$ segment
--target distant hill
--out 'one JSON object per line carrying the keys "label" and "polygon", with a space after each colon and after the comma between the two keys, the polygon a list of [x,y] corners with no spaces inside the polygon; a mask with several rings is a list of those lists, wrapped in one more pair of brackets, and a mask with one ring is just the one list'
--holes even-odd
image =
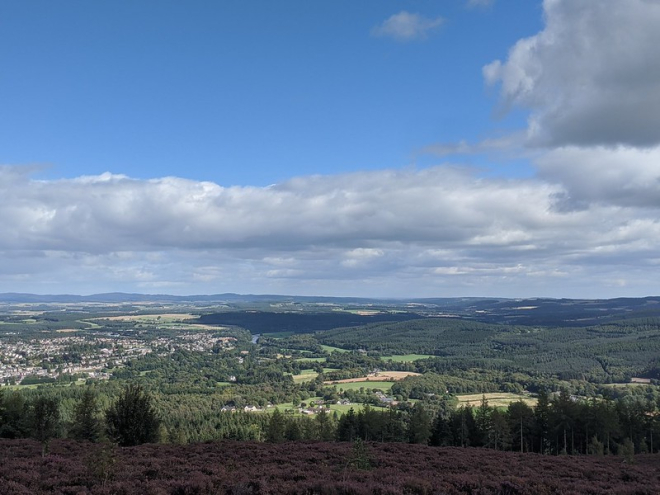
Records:
{"label": "distant hill", "polygon": [[324,305],[369,307],[388,310],[397,309],[423,316],[454,317],[484,322],[523,325],[585,326],[623,319],[660,317],[660,296],[637,298],[591,299],[574,299],[532,298],[522,299],[469,297],[451,298],[417,298],[387,299],[315,296],[275,295],[265,294],[261,295],[228,293],[205,295],[184,295],[122,293],[117,292],[88,295],[77,295],[65,294],[43,295],[20,293],[0,293],[0,304],[81,304],[85,303],[130,304],[145,303],[217,305],[228,304],[240,311],[242,305],[280,304],[285,305]]}
{"label": "distant hill", "polygon": [[41,295],[26,293],[0,293],[0,303],[38,303],[42,304],[53,303],[57,304],[76,303],[129,303],[146,302],[179,303],[204,303],[208,302],[223,303],[230,302],[234,303],[265,302],[283,302],[353,304],[366,304],[383,302],[383,300],[368,298],[309,296],[268,295],[260,295],[228,293],[207,295],[178,295],[125,293],[116,292],[88,295],[57,294]]}

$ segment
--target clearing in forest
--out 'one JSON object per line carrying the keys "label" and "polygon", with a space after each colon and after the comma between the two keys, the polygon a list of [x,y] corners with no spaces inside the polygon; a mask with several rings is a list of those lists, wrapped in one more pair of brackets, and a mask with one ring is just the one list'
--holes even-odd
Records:
{"label": "clearing in forest", "polygon": [[409,376],[419,376],[419,373],[404,371],[382,371],[384,372],[372,373],[365,377],[354,378],[330,381],[323,382],[326,384],[341,384],[346,383],[369,382],[373,382],[396,381],[401,380]]}
{"label": "clearing in forest", "polygon": [[537,402],[537,399],[527,394],[503,393],[498,392],[496,393],[475,394],[461,395],[457,395],[458,400],[460,405],[472,406],[476,407],[480,406],[484,397],[490,407],[507,407],[510,403],[522,400],[525,403],[530,406],[535,406]]}

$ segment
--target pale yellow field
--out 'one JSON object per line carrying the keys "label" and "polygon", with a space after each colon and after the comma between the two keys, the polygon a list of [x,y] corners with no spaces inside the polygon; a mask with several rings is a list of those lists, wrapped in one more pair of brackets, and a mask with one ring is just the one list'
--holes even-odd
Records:
{"label": "pale yellow field", "polygon": [[476,407],[480,406],[484,395],[490,407],[508,407],[509,404],[521,400],[529,406],[535,406],[537,402],[537,399],[528,395],[522,395],[511,393],[487,393],[485,394],[480,394],[458,395],[459,405],[470,405]]}
{"label": "pale yellow field", "polygon": [[420,375],[420,373],[400,371],[384,371],[377,374],[371,374],[366,377],[364,377],[338,380],[323,382],[327,384],[334,384],[349,383],[377,381],[396,381],[401,380],[409,376],[416,376]]}
{"label": "pale yellow field", "polygon": [[100,318],[95,318],[100,320],[123,321],[155,321],[168,322],[185,320],[197,318],[197,316],[190,314],[163,313],[161,314],[135,315],[124,315]]}

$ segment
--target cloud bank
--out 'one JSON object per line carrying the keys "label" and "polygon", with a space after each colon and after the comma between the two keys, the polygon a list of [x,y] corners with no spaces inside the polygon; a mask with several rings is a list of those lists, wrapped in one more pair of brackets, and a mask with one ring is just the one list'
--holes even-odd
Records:
{"label": "cloud bank", "polygon": [[[613,185],[621,180],[615,175],[603,175],[602,184],[588,189],[570,173],[572,159],[582,160],[579,150],[565,149],[540,161],[541,178],[520,180],[484,179],[460,167],[441,166],[424,170],[387,170],[330,176],[299,177],[270,187],[228,187],[170,177],[142,180],[110,174],[66,180],[38,181],[14,166],[0,169],[0,230],[0,251],[6,261],[1,268],[2,290],[13,290],[13,285],[42,282],[55,284],[63,272],[72,272],[64,283],[89,280],[119,288],[129,284],[147,290],[202,292],[243,289],[260,292],[258,283],[279,292],[334,293],[399,296],[468,293],[500,293],[527,285],[536,292],[556,290],[563,278],[583,277],[585,283],[626,284],[631,259],[635,270],[643,271],[656,266],[660,258],[655,246],[660,245],[658,178],[649,165],[660,158],[660,150],[649,151],[632,174],[628,174],[626,195]],[[612,171],[631,157],[624,149],[617,155],[607,157]]]}

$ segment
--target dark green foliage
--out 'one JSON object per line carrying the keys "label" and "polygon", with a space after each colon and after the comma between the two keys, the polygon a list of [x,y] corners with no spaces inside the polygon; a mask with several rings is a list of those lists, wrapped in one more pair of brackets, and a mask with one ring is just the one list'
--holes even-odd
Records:
{"label": "dark green foliage", "polygon": [[159,438],[159,432],[161,421],[154,407],[151,396],[146,393],[139,384],[131,384],[126,386],[119,396],[106,412],[106,419],[108,435],[121,446],[132,446],[147,443],[157,442]]}
{"label": "dark green foliage", "polygon": [[430,418],[427,412],[421,403],[416,403],[411,412],[407,430],[407,437],[409,442],[412,443],[427,444],[431,434],[430,425]]}
{"label": "dark green foliage", "polygon": [[450,422],[448,418],[444,417],[444,415],[439,413],[433,422],[429,444],[433,446],[440,446],[444,447],[453,445],[453,437]]}
{"label": "dark green foliage", "polygon": [[31,436],[43,444],[43,454],[47,453],[49,441],[58,435],[60,427],[60,413],[58,401],[52,397],[41,396],[35,399],[30,408],[30,416]]}
{"label": "dark green foliage", "polygon": [[371,315],[360,315],[347,312],[306,312],[302,313],[282,312],[264,312],[254,311],[246,312],[242,311],[202,315],[198,321],[203,324],[224,325],[233,325],[247,329],[254,333],[281,332],[307,333],[322,330],[328,330],[334,328],[364,325],[373,322],[384,322],[403,321],[422,318],[419,314],[411,313],[386,313]]}
{"label": "dark green foliage", "polygon": [[86,388],[74,409],[73,422],[70,434],[71,437],[78,440],[85,440],[93,442],[98,442],[102,434],[102,426],[99,414],[96,394],[93,390]]}
{"label": "dark green foliage", "polygon": [[270,415],[270,419],[267,426],[265,438],[267,442],[275,443],[284,442],[287,425],[286,419],[277,407]]}
{"label": "dark green foliage", "polygon": [[511,434],[511,446],[512,450],[517,450],[523,452],[532,450],[531,444],[533,437],[535,424],[534,417],[534,410],[522,401],[510,403],[507,410],[508,429]]}
{"label": "dark green foliage", "polygon": [[358,419],[353,408],[351,408],[347,413],[341,416],[337,428],[337,440],[341,442],[353,442],[357,436],[358,432]]}
{"label": "dark green foliage", "polygon": [[352,450],[347,463],[350,468],[361,470],[370,470],[372,467],[372,463],[367,446],[361,438],[358,438],[354,441]]}

